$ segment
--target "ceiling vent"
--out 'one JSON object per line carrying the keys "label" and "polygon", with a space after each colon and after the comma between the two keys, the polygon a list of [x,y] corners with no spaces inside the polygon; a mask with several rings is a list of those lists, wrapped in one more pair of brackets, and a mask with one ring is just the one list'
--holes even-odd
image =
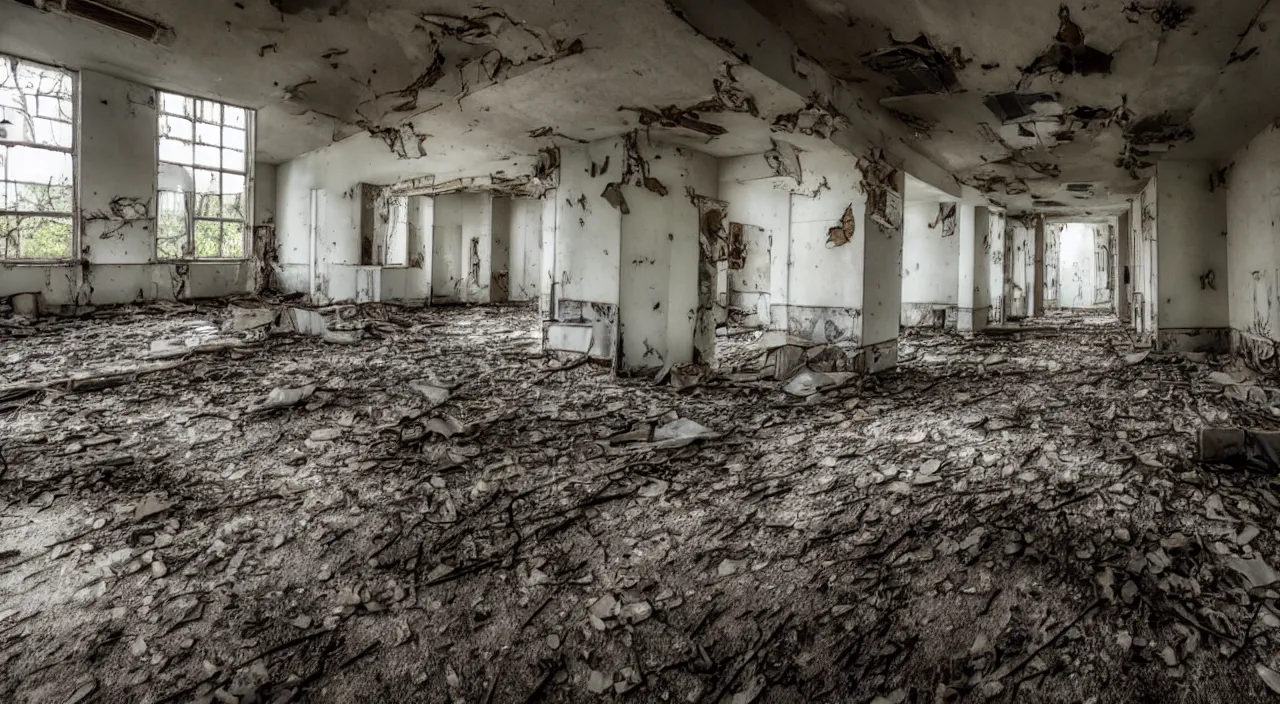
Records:
{"label": "ceiling vent", "polygon": [[120,32],[151,42],[166,44],[173,35],[168,27],[126,11],[115,8],[96,0],[13,0],[19,3],[36,9],[63,14],[87,20]]}

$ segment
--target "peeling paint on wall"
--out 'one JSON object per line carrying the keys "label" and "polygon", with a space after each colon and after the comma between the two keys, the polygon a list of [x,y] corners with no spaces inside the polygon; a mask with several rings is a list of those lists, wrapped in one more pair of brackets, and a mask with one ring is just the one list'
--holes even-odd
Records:
{"label": "peeling paint on wall", "polygon": [[764,158],[775,174],[780,177],[786,177],[794,179],[797,185],[803,185],[803,172],[798,149],[789,143],[771,140],[772,148],[764,154]]}
{"label": "peeling paint on wall", "polygon": [[867,195],[867,215],[890,231],[899,232],[902,227],[902,195],[897,188],[897,170],[885,160],[883,152],[873,150],[867,157],[858,157],[857,166],[861,174],[860,191]]}
{"label": "peeling paint on wall", "polygon": [[828,249],[843,246],[851,242],[855,234],[856,228],[856,221],[853,211],[853,206],[851,203],[846,209],[839,223],[828,230],[826,245]]}

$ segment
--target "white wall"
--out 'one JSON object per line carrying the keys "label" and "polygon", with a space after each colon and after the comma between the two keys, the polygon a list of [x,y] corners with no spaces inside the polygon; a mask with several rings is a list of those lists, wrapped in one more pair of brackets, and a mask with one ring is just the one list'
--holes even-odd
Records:
{"label": "white wall", "polygon": [[[247,261],[159,263],[154,254],[158,122],[154,89],[87,70],[80,73],[80,138],[77,164],[79,247],[80,259],[88,264],[72,263],[47,265],[0,264],[0,297],[21,293],[40,293],[44,305],[57,306],[120,304],[141,301],[220,297],[253,290],[255,267]],[[256,190],[255,223],[266,222],[273,209],[257,205],[272,196],[271,168],[259,167],[266,176],[264,184]],[[113,201],[145,205],[146,217],[139,219],[123,217],[112,208]]]}
{"label": "white wall", "polygon": [[466,260],[463,233],[467,201],[466,194],[459,193],[434,197],[433,218],[433,244],[431,265],[432,299],[449,302],[459,302],[465,300],[465,291],[463,284],[465,278],[464,269]]}
{"label": "white wall", "polygon": [[542,280],[541,271],[543,254],[542,245],[543,210],[546,204],[541,200],[520,198],[510,200],[509,218],[510,246],[508,267],[509,301],[534,301],[538,299]]}
{"label": "white wall", "polygon": [[1234,163],[1229,172],[1226,192],[1228,219],[1228,278],[1230,327],[1239,335],[1265,342],[1280,342],[1280,250],[1280,160],[1280,129],[1271,124],[1234,155]]}
{"label": "white wall", "polygon": [[[904,305],[921,304],[943,306],[955,306],[958,300],[960,238],[958,234],[944,237],[941,222],[937,225],[940,203],[935,201],[907,202],[904,208],[902,301]],[[957,206],[959,212],[964,206]]]}
{"label": "white wall", "polygon": [[1210,192],[1210,178],[1215,169],[1207,162],[1161,161],[1157,168],[1158,226],[1160,245],[1158,252],[1159,294],[1158,329],[1164,331],[1229,327],[1229,286],[1226,195],[1220,188]]}

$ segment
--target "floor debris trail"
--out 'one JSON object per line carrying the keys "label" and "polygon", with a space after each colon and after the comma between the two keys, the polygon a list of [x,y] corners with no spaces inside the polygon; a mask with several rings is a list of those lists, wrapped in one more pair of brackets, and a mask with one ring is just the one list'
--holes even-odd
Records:
{"label": "floor debris trail", "polygon": [[1257,457],[1237,466],[1199,463],[1203,427],[1280,430],[1280,391],[1207,359],[1143,353],[1113,319],[1060,314],[968,340],[931,332],[904,336],[898,371],[826,385],[766,379],[748,334],[723,339],[735,367],[678,393],[649,379],[613,380],[593,364],[547,360],[538,352],[537,313],[526,308],[350,309],[343,340],[236,329],[244,311],[204,306],[120,310],[97,319],[0,326],[0,698],[6,701],[277,702],[421,701],[570,702],[614,696],[642,702],[1005,701],[1027,702],[1255,701],[1280,691],[1277,528],[1273,468]]}

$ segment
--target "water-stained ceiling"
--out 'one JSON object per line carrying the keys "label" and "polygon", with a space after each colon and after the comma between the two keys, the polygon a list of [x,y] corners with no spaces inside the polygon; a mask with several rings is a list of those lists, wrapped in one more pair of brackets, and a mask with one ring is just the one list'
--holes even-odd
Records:
{"label": "water-stained ceiling", "polygon": [[[787,32],[800,49],[861,97],[863,109],[884,110],[900,122],[907,143],[992,199],[1016,210],[1033,210],[1059,215],[1092,215],[1119,210],[1151,175],[1153,163],[1164,157],[1224,160],[1271,119],[1280,107],[1273,98],[1245,98],[1258,89],[1244,78],[1278,62],[1279,52],[1267,52],[1269,0],[1111,0],[1061,3],[1057,0],[906,0],[898,3],[875,0],[748,0],[760,13]],[[1223,113],[1222,104],[1253,103],[1252,115]]]}

